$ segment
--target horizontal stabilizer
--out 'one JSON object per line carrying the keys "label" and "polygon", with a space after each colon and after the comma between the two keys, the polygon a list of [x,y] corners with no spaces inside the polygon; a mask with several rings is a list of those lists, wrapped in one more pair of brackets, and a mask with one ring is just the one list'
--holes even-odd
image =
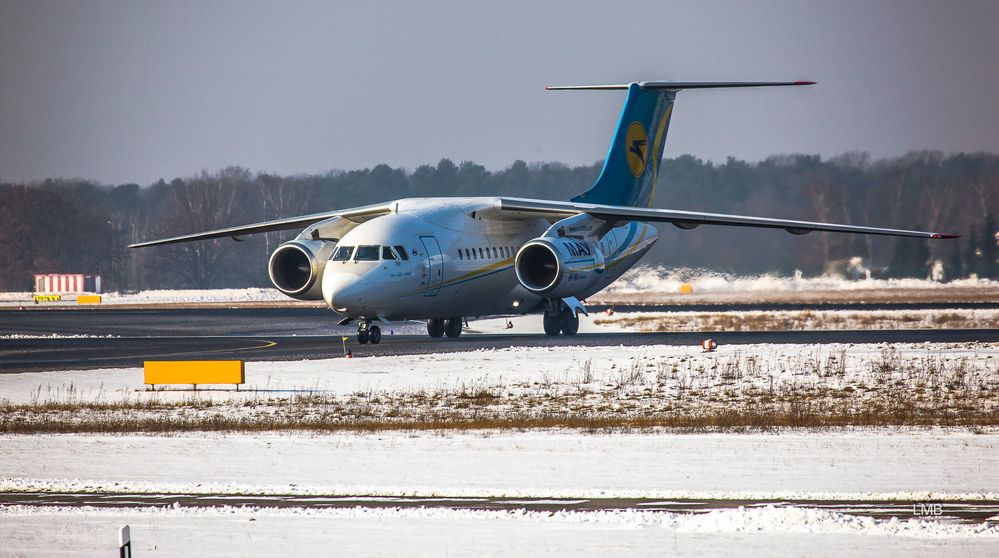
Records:
{"label": "horizontal stabilizer", "polygon": [[[792,86],[813,85],[817,82],[811,81],[767,82],[692,82],[670,81],[643,81],[636,84],[642,89],[659,90],[703,89],[764,87],[775,86]],[[546,86],[545,90],[627,90],[631,84],[608,84],[606,85],[583,85],[561,86]]]}

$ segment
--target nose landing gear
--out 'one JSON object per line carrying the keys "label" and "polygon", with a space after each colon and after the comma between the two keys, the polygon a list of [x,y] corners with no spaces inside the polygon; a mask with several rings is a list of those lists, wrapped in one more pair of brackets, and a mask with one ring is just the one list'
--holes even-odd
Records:
{"label": "nose landing gear", "polygon": [[359,344],[368,344],[366,343],[376,344],[380,343],[381,337],[380,328],[376,325],[371,325],[370,321],[361,320],[358,324],[357,340]]}

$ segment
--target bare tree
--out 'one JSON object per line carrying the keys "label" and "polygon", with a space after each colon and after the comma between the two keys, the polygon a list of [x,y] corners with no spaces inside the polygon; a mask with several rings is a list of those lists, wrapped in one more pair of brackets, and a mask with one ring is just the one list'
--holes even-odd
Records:
{"label": "bare tree", "polygon": [[[236,167],[230,167],[212,175],[204,171],[197,177],[180,182],[172,188],[167,199],[163,224],[156,229],[157,236],[170,236],[227,227],[234,224],[242,213],[237,202],[241,193],[250,191],[251,179],[247,170]],[[231,239],[214,239],[155,248],[158,251],[151,267],[158,273],[178,278],[183,286],[194,287],[218,286],[217,280],[230,262],[234,252]]]}

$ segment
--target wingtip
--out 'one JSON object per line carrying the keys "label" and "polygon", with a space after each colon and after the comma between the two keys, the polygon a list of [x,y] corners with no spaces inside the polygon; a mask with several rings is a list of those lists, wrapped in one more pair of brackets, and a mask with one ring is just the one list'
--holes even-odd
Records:
{"label": "wingtip", "polygon": [[937,233],[933,233],[930,238],[935,239],[952,239],[959,238],[962,236],[955,234]]}
{"label": "wingtip", "polygon": [[797,86],[804,85],[814,85],[818,83],[814,81],[796,81],[792,84]]}

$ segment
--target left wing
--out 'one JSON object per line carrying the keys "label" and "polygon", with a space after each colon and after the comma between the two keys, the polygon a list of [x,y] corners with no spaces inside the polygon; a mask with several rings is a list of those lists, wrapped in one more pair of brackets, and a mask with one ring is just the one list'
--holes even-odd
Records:
{"label": "left wing", "polygon": [[372,205],[287,218],[209,231],[163,239],[131,244],[128,248],[137,248],[226,237],[230,237],[240,241],[245,235],[275,231],[302,228],[312,224],[334,218],[340,218],[357,223],[363,222],[372,218],[393,212],[391,204],[383,203]]}
{"label": "left wing", "polygon": [[934,239],[957,238],[961,235],[930,232],[780,219],[666,209],[660,209],[516,198],[498,198],[496,209],[498,213],[512,216],[561,218],[584,213],[609,222],[626,221],[668,222],[682,229],[691,229],[702,224],[783,229],[792,234],[800,235],[815,231],[820,231],[910,237]]}

